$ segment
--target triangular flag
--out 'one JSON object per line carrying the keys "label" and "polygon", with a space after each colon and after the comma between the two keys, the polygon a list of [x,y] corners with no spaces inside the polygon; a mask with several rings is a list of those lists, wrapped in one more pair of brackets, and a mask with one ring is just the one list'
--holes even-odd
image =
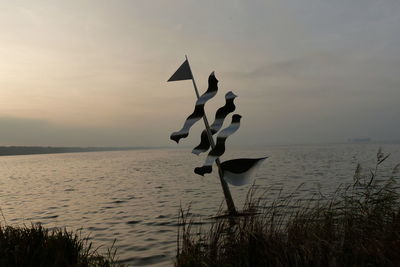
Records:
{"label": "triangular flag", "polygon": [[178,69],[170,78],[168,81],[168,82],[173,81],[187,80],[192,79],[192,75],[188,61],[189,60],[185,60],[185,61]]}

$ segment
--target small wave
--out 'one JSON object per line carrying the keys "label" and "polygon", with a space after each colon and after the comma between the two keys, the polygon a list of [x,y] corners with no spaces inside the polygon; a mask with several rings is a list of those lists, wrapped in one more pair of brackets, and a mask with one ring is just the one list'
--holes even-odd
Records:
{"label": "small wave", "polygon": [[111,206],[105,206],[100,209],[112,209],[117,207]]}
{"label": "small wave", "polygon": [[137,221],[135,220],[131,220],[133,221],[128,221],[127,224],[131,225],[136,224],[142,222],[138,220]]}
{"label": "small wave", "polygon": [[119,204],[127,202],[126,200],[117,200],[110,203],[116,204]]}
{"label": "small wave", "polygon": [[109,229],[106,227],[97,227],[91,226],[87,228],[89,231],[104,231]]}
{"label": "small wave", "polygon": [[60,216],[58,215],[52,215],[50,216],[46,216],[40,217],[37,219],[52,219],[57,218]]}
{"label": "small wave", "polygon": [[145,251],[149,250],[149,247],[147,246],[127,246],[127,250],[134,251]]}
{"label": "small wave", "polygon": [[158,254],[160,255],[156,255],[145,257],[133,257],[125,259],[120,261],[120,263],[131,263],[135,266],[143,266],[156,264],[165,261],[167,258],[167,256],[163,254]]}

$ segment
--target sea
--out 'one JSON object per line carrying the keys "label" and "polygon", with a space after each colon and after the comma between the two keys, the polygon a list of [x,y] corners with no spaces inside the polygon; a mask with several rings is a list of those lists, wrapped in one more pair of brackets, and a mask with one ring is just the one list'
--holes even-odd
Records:
{"label": "sea", "polygon": [[[133,266],[173,266],[176,249],[179,210],[190,208],[191,213],[205,224],[210,222],[221,206],[225,207],[224,199],[219,179],[216,171],[203,177],[194,174],[193,169],[203,164],[206,155],[192,155],[189,147],[180,149],[145,149],[141,150],[10,156],[0,157],[0,225],[29,225],[33,223],[40,223],[48,228],[60,227],[79,232],[101,251],[105,251],[113,246],[117,249],[117,257],[120,262]],[[283,192],[291,193],[295,192],[298,198],[306,200],[317,194],[328,196],[334,192],[340,185],[352,183],[354,171],[359,162],[365,172],[375,169],[376,155],[379,149],[390,157],[377,169],[383,175],[387,175],[394,166],[400,162],[400,144],[346,143],[348,144],[335,144],[263,146],[249,149],[231,149],[223,155],[222,160],[246,157],[268,157],[255,175],[254,185],[234,186],[230,187],[235,204],[239,210],[243,206],[247,193],[251,187],[255,185],[273,199]]]}

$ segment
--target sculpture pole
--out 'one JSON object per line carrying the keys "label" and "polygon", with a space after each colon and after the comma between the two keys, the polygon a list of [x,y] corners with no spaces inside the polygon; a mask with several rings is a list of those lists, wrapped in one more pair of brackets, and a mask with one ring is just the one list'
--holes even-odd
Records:
{"label": "sculpture pole", "polygon": [[[218,168],[218,171],[220,180],[224,195],[227,205],[229,213],[229,215],[236,215],[237,213],[229,187],[227,183],[223,178],[223,173],[221,167],[219,158],[216,159],[216,164]],[[210,145],[211,145],[211,149],[214,149],[215,145],[214,140],[212,136],[208,120],[206,115],[204,112],[203,119],[207,133]],[[189,61],[187,56],[185,56],[188,63],[189,69],[191,75],[193,84],[197,98],[197,99],[200,97],[194,77],[190,67]]]}

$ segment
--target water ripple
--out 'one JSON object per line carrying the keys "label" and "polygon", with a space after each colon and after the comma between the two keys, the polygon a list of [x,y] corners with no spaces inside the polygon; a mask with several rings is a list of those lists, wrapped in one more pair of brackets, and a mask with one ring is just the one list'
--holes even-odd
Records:
{"label": "water ripple", "polygon": [[[72,230],[79,229],[101,252],[110,247],[115,239],[119,257],[122,262],[137,266],[172,266],[175,253],[178,209],[182,206],[186,208],[191,202],[191,215],[204,219],[195,220],[195,224],[204,225],[211,221],[206,219],[213,216],[224,202],[218,178],[214,173],[201,179],[193,173],[193,168],[202,163],[202,158],[191,155],[189,150],[165,150],[146,150],[21,156],[0,158],[0,205],[7,222],[14,224],[22,224],[42,222],[49,227],[67,227]],[[248,150],[229,150],[224,155],[224,160],[239,157],[258,157],[266,154],[270,156],[258,173],[256,183],[267,190],[266,201],[280,197],[282,187],[284,192],[293,192],[297,189],[295,197],[313,202],[312,194],[320,192],[328,196],[339,184],[351,181],[353,172],[358,161],[367,166],[374,163],[374,157],[379,146],[386,152],[392,154],[383,167],[393,167],[400,156],[400,145],[371,145],[274,146]],[[242,206],[249,186],[231,188],[237,206]]]}

